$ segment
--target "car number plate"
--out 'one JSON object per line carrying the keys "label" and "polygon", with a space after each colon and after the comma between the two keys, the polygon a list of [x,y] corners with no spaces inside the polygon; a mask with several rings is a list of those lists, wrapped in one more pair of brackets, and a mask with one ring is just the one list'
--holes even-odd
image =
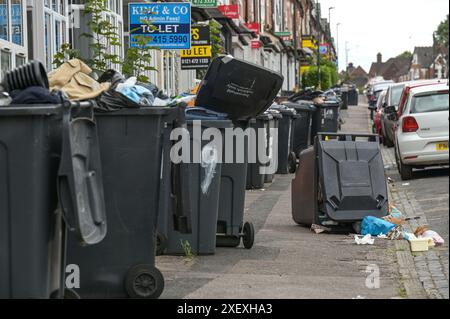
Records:
{"label": "car number plate", "polygon": [[437,151],[448,151],[449,149],[449,143],[439,143],[436,145]]}

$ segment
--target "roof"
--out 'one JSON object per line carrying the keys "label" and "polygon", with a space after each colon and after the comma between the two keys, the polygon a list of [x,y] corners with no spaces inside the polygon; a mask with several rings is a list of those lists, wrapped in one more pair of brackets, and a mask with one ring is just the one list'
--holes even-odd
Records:
{"label": "roof", "polygon": [[375,63],[372,63],[369,73],[370,77],[380,76],[381,75],[381,71],[384,65],[384,63],[383,62],[379,63],[377,62],[373,62]]}
{"label": "roof", "polygon": [[359,66],[351,72],[350,77],[359,77],[363,76],[367,77],[368,75],[366,71],[360,66]]}
{"label": "roof", "polygon": [[417,94],[435,91],[448,90],[449,90],[449,87],[448,82],[444,82],[446,83],[442,83],[431,85],[422,86],[411,89],[410,93],[411,92],[413,94]]}
{"label": "roof", "polygon": [[433,47],[429,46],[431,47],[415,47],[413,55],[416,56],[417,54],[417,64],[421,65],[424,68],[429,68],[433,62],[434,60],[434,51]]}

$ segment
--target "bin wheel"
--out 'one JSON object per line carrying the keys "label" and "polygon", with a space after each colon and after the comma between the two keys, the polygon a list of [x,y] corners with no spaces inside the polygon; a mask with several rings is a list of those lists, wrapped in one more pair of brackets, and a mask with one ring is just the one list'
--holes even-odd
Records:
{"label": "bin wheel", "polygon": [[[64,294],[63,299],[81,299],[80,295],[75,291],[72,289],[67,289],[67,287],[64,291]],[[59,291],[60,290],[54,290],[50,295],[50,299],[58,299]]]}
{"label": "bin wheel", "polygon": [[216,246],[219,247],[224,247],[235,248],[239,246],[240,244],[241,238],[236,236],[217,236],[216,239]]}
{"label": "bin wheel", "polygon": [[160,256],[163,255],[165,250],[167,246],[167,237],[164,235],[158,232],[156,234],[156,256]]}
{"label": "bin wheel", "polygon": [[289,154],[288,161],[288,172],[292,174],[296,172],[297,166],[297,156],[294,151]]}
{"label": "bin wheel", "polygon": [[142,265],[137,265],[129,269],[125,279],[125,285],[126,291],[129,297],[135,299],[155,299],[159,297],[162,293],[164,288],[164,279],[162,273],[155,267],[150,265],[140,264]]}
{"label": "bin wheel", "polygon": [[363,223],[359,222],[354,222],[352,225],[353,230],[356,234],[360,234],[361,232],[361,224]]}
{"label": "bin wheel", "polygon": [[250,249],[253,247],[255,234],[254,227],[252,223],[248,222],[247,221],[244,225],[243,230],[243,244],[246,249]]}

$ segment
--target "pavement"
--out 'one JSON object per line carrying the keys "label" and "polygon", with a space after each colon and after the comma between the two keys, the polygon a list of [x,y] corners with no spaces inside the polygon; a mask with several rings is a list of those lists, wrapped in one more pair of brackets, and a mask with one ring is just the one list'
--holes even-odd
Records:
{"label": "pavement", "polygon": [[[291,183],[293,175],[277,175],[274,183],[259,191],[250,191],[246,192],[245,219],[254,223],[256,232],[255,245],[250,251],[242,248],[217,248],[216,255],[187,257],[159,256],[156,262],[158,268],[163,272],[166,283],[162,298],[189,299],[195,298],[230,299],[345,299],[360,298],[375,299],[398,298],[425,298],[429,297],[420,279],[417,265],[424,265],[427,271],[426,278],[432,278],[434,289],[448,299],[448,246],[424,255],[413,256],[403,240],[401,245],[396,242],[377,239],[374,246],[359,246],[354,243],[354,238],[346,234],[315,234],[308,229],[294,224],[291,213]],[[439,191],[437,196],[430,188],[415,199],[418,206],[411,213],[424,212],[436,231],[441,231],[448,241],[448,205],[444,206],[446,198],[448,203],[448,171],[436,177],[440,184],[434,182],[434,177],[426,178],[419,184],[411,183],[409,187],[396,183],[395,204],[409,210],[411,206],[401,206],[397,198],[403,198],[404,193],[411,198],[427,182]],[[343,124],[342,131],[365,133],[369,132],[368,110],[363,104],[342,112]],[[444,276],[439,272],[433,277],[431,271],[437,269],[436,258]],[[445,277],[447,281],[447,296],[443,289]],[[374,275],[379,281],[379,286],[373,285]],[[392,168],[388,173],[396,175]],[[441,221],[441,216],[447,217]],[[446,264],[446,273],[443,269]]]}

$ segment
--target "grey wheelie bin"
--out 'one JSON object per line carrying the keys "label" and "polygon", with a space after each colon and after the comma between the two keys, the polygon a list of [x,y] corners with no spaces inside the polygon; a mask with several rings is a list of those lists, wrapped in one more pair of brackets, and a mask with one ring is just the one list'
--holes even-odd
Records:
{"label": "grey wheelie bin", "polygon": [[283,117],[279,111],[270,109],[266,112],[268,112],[272,115],[273,119],[269,124],[267,135],[267,150],[266,154],[267,154],[269,160],[266,166],[265,179],[265,183],[272,183],[274,179],[276,173],[278,169],[278,154],[279,132],[279,128],[280,122]]}
{"label": "grey wheelie bin", "polygon": [[[269,108],[282,86],[283,78],[280,74],[254,64],[239,60],[229,56],[221,56],[212,62],[200,87],[196,102],[197,106],[207,108],[217,112],[224,113],[234,122],[236,128],[246,129],[249,125],[248,121],[260,115]],[[243,150],[233,150],[233,159],[230,163],[226,161],[222,166],[219,206],[219,213],[217,225],[217,246],[237,247],[243,237],[244,247],[250,249],[254,242],[254,229],[252,224],[244,221],[244,212],[248,154],[246,146]],[[229,150],[225,149],[224,156],[226,157]]]}
{"label": "grey wheelie bin", "polygon": [[345,86],[341,88],[341,101],[342,101],[341,105],[341,109],[345,110],[348,109],[349,103],[349,88],[346,86]]}
{"label": "grey wheelie bin", "polygon": [[352,225],[356,231],[360,222],[366,216],[385,217],[388,212],[388,202],[387,187],[384,172],[384,167],[379,146],[378,136],[361,134],[322,134],[317,135],[315,145],[301,153],[300,164],[292,185],[292,210],[293,218],[296,223],[305,225],[318,224],[331,227],[338,226]]}
{"label": "grey wheelie bin", "polygon": [[[270,159],[268,152],[269,147],[268,132],[273,124],[273,115],[267,112],[251,120],[250,123],[250,128],[254,130],[255,134],[255,139],[249,139],[249,147],[252,153],[256,155],[250,159],[249,157],[247,172],[246,189],[250,190],[255,189],[263,189],[265,184],[265,174],[262,168],[267,164],[266,160]],[[264,159],[260,158],[260,154],[264,154]]]}
{"label": "grey wheelie bin", "polygon": [[297,157],[299,157],[300,153],[311,145],[311,139],[312,121],[317,112],[317,108],[312,101],[298,101],[295,103],[286,103],[285,105],[296,110],[297,114],[297,118],[293,124],[293,150]]}
{"label": "grey wheelie bin", "polygon": [[339,112],[340,106],[338,102],[332,101],[324,101],[324,103],[316,104],[317,110],[314,114],[312,121],[311,136],[311,144],[313,144],[317,134],[322,132],[337,133],[339,130]]}
{"label": "grey wheelie bin", "polygon": [[99,242],[106,236],[106,225],[99,148],[95,123],[91,104],[81,105],[68,102],[63,105],[12,105],[0,108],[0,193],[0,298],[30,298],[34,299],[76,297],[75,293],[64,290],[65,257],[67,232],[76,239],[76,246],[82,249]]}
{"label": "grey wheelie bin", "polygon": [[[163,148],[170,143],[170,129],[184,118],[184,114],[179,107],[167,108],[147,107],[134,109],[123,109],[111,112],[96,113],[100,146],[107,217],[108,221],[108,235],[99,245],[80,249],[73,237],[69,237],[67,257],[68,263],[78,265],[80,270],[80,288],[75,291],[83,298],[158,298],[164,289],[164,279],[160,271],[155,266],[157,214],[168,214],[167,210],[160,210],[163,202],[167,202],[170,194],[161,189],[170,183],[169,176],[164,170]],[[189,229],[188,219],[181,216],[173,216],[178,228]]]}
{"label": "grey wheelie bin", "polygon": [[294,140],[293,127],[294,123],[298,116],[295,110],[284,105],[272,105],[271,108],[279,111],[283,118],[280,121],[278,129],[278,167],[277,174],[285,174],[294,173],[296,169],[296,165],[297,157],[293,150],[293,138]]}
{"label": "grey wheelie bin", "polygon": [[350,89],[348,95],[349,93],[348,104],[352,106],[357,106],[359,103],[359,93],[357,88],[355,87],[354,87]]}
{"label": "grey wheelie bin", "polygon": [[[222,145],[215,139],[208,141],[202,140],[202,135],[210,129],[219,129],[223,142],[226,128],[232,128],[233,124],[224,115],[201,108],[188,108],[186,111],[187,129],[186,133],[189,133],[190,147],[190,158],[180,163],[172,165],[172,179],[176,184],[181,174],[186,184],[185,192],[189,191],[189,205],[191,220],[191,234],[183,234],[175,230],[172,219],[168,215],[160,216],[158,223],[158,233],[161,237],[160,246],[160,254],[173,255],[182,255],[188,252],[198,255],[205,255],[214,254],[216,250],[216,239],[219,199],[222,164]],[[196,131],[201,135],[195,136]]]}

